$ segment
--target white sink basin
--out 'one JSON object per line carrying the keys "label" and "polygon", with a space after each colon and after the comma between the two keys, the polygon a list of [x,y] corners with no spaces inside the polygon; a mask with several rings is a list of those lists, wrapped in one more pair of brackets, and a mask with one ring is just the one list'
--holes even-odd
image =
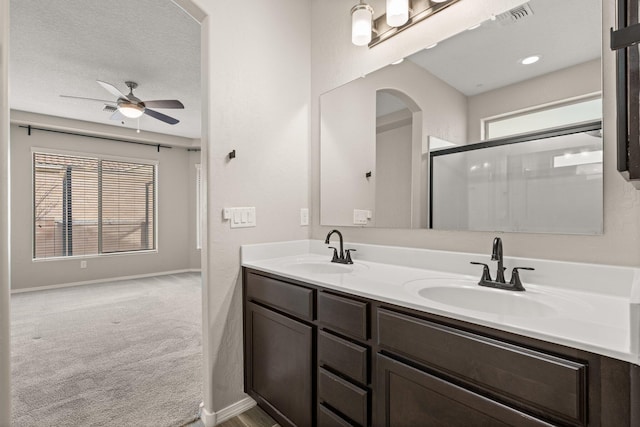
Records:
{"label": "white sink basin", "polygon": [[284,267],[289,271],[293,273],[304,274],[342,274],[349,273],[353,271],[352,265],[342,264],[327,262],[297,262],[293,263],[287,264]]}
{"label": "white sink basin", "polygon": [[525,317],[545,317],[552,316],[558,313],[553,302],[554,297],[536,292],[525,291],[521,292],[480,287],[476,281],[455,279],[438,278],[440,279],[428,279],[406,282],[405,287],[414,292],[419,296],[433,302],[466,310],[510,316]]}

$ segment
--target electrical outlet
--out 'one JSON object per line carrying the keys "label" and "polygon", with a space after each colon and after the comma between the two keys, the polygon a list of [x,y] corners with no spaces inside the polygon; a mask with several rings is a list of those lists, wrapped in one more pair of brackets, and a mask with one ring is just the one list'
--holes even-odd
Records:
{"label": "electrical outlet", "polygon": [[86,269],[87,267],[87,262],[86,260],[82,260],[80,263],[80,268],[82,269]]}
{"label": "electrical outlet", "polygon": [[368,210],[354,209],[353,214],[353,224],[356,225],[367,225],[369,219],[371,219],[371,212]]}
{"label": "electrical outlet", "polygon": [[303,226],[308,226],[309,224],[309,209],[307,208],[301,208],[300,211],[300,225]]}

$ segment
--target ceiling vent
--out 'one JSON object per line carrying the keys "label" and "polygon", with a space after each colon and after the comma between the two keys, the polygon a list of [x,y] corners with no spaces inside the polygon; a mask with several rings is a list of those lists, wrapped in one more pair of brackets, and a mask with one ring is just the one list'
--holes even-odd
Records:
{"label": "ceiling vent", "polygon": [[503,25],[510,25],[521,21],[532,16],[534,14],[529,3],[526,3],[520,6],[519,6],[497,16],[497,20]]}
{"label": "ceiling vent", "polygon": [[111,112],[112,113],[116,111],[117,109],[117,107],[109,105],[105,105],[103,109],[103,111]]}

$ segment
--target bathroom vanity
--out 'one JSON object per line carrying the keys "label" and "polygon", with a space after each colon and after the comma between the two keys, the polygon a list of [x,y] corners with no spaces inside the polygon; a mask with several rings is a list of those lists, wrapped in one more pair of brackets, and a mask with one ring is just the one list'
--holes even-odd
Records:
{"label": "bathroom vanity", "polygon": [[[531,284],[529,290],[504,296],[505,290],[481,289],[488,294],[474,294],[473,276],[448,272],[459,259],[479,260],[481,255],[355,245],[363,258],[351,266],[333,264],[320,242],[301,242],[243,247],[243,291],[245,330],[245,391],[282,426],[401,426],[434,425],[459,426],[497,425],[640,426],[640,370],[634,338],[620,338],[632,329],[633,308],[604,326],[591,311],[600,300],[600,311],[616,310],[616,304],[629,304],[631,297],[625,299],[624,292],[633,293],[632,284],[616,291],[620,295],[605,295],[571,289],[559,290]],[[602,274],[618,281],[634,278],[632,269],[602,266]],[[440,263],[442,271],[375,262],[379,257],[419,264]],[[463,291],[460,307],[451,299],[442,304],[435,295],[451,295]],[[485,295],[495,299],[495,313],[482,306]],[[544,263],[562,278],[562,266],[538,260],[537,268]],[[562,312],[564,302],[569,303],[568,312],[583,310],[586,317]],[[537,262],[505,259],[505,264],[527,262]],[[474,271],[461,263],[460,270]],[[512,304],[502,302],[504,298],[512,298]],[[593,332],[582,330],[591,324]]]}

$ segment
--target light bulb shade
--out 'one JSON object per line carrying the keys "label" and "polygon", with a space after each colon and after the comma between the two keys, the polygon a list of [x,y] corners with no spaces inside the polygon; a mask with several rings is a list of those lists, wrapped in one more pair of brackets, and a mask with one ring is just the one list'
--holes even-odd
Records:
{"label": "light bulb shade", "polygon": [[361,3],[353,7],[351,11],[352,15],[352,43],[357,46],[362,46],[366,45],[371,41],[373,9],[369,5]]}
{"label": "light bulb shade", "polygon": [[386,0],[386,21],[389,26],[394,27],[399,27],[403,25],[408,21],[409,15],[409,0]]}
{"label": "light bulb shade", "polygon": [[136,104],[130,103],[119,103],[118,108],[121,114],[128,118],[133,119],[138,118],[142,116],[144,112],[144,108]]}

